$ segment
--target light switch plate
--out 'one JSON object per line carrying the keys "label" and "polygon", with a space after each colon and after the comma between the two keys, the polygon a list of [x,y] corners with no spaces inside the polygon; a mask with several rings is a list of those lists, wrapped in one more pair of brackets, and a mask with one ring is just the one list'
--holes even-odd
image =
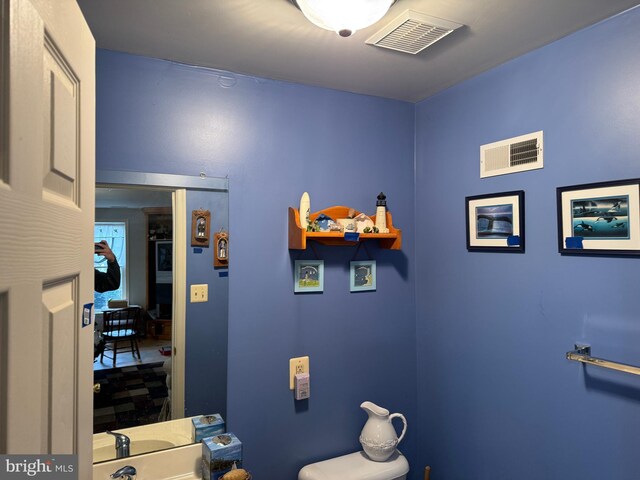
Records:
{"label": "light switch plate", "polygon": [[294,380],[296,374],[305,373],[309,373],[309,356],[290,358],[290,390],[294,390]]}
{"label": "light switch plate", "polygon": [[208,301],[208,284],[198,284],[196,285],[191,285],[191,294],[190,299],[191,303],[206,302]]}

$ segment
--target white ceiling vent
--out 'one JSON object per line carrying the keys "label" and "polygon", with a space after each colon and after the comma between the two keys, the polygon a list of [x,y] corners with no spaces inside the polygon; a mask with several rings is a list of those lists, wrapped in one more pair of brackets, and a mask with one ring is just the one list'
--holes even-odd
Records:
{"label": "white ceiling vent", "polygon": [[418,53],[463,25],[423,14],[410,10],[406,10],[381,30],[370,37],[365,43],[411,54]]}
{"label": "white ceiling vent", "polygon": [[537,132],[480,146],[480,177],[482,178],[543,168],[543,131]]}

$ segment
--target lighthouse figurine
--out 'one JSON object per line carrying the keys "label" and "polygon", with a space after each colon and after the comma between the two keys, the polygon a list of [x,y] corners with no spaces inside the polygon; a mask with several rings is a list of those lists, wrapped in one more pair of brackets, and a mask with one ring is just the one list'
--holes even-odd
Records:
{"label": "lighthouse figurine", "polygon": [[390,233],[386,225],[386,197],[382,191],[377,197],[376,210],[376,214],[375,225],[380,233]]}

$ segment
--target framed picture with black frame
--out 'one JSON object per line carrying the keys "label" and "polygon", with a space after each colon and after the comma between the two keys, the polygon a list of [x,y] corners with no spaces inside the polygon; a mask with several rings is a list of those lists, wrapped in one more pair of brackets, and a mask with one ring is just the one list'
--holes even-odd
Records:
{"label": "framed picture with black frame", "polygon": [[558,245],[559,253],[565,255],[587,255],[632,256],[640,255],[640,179],[629,179],[561,187],[557,187],[557,207]]}
{"label": "framed picture with black frame", "polygon": [[525,253],[525,216],[524,191],[515,191],[489,194],[466,197],[466,242],[467,250],[471,252],[492,252]]}

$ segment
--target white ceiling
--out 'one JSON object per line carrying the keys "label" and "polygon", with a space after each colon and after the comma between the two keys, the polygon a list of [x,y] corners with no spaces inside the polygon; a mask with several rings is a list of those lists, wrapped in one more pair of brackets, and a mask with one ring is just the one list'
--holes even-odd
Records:
{"label": "white ceiling", "polygon": [[[380,22],[347,38],[313,26],[289,0],[78,0],[100,48],[142,55],[262,77],[330,88],[414,102],[421,100],[461,81],[596,22],[637,5],[637,0],[398,0]],[[410,55],[365,44],[365,40],[407,9],[466,25],[417,55]]]}

